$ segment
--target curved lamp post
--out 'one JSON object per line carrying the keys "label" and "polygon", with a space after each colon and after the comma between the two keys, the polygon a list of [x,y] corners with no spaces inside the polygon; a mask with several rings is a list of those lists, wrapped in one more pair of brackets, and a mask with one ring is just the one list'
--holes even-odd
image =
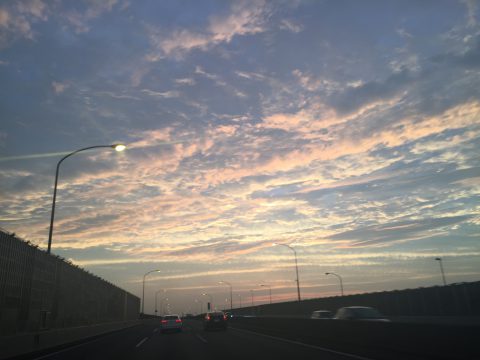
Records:
{"label": "curved lamp post", "polygon": [[341,296],[344,296],[343,285],[342,277],[340,275],[330,272],[326,272],[325,275],[333,275],[337,277],[339,279],[340,283],[341,292]]}
{"label": "curved lamp post", "polygon": [[272,297],[271,286],[267,284],[261,284],[258,286],[263,287],[268,287],[269,291],[270,304],[272,304]]}
{"label": "curved lamp post", "polygon": [[155,272],[162,272],[159,270],[152,270],[144,274],[143,278],[143,282],[142,299],[142,309],[141,313],[144,314],[144,307],[145,289],[145,279],[148,274]]}
{"label": "curved lamp post", "polygon": [[293,251],[295,260],[296,275],[297,289],[298,301],[301,301],[300,291],[299,278],[298,267],[296,250],[294,248],[287,244],[278,243],[274,243],[273,245],[277,245],[284,246],[288,248]]}
{"label": "curved lamp post", "polygon": [[50,254],[51,250],[52,237],[53,231],[53,227],[55,211],[55,206],[57,190],[58,179],[59,173],[59,168],[62,162],[69,157],[77,153],[87,150],[98,148],[112,148],[119,152],[125,150],[126,146],[122,144],[115,144],[111,145],[101,145],[86,147],[75,151],[70,153],[65,156],[57,163],[54,187],[51,216],[48,242],[47,253]]}
{"label": "curved lamp post", "polygon": [[233,295],[232,297],[233,292],[232,288],[232,284],[226,281],[220,281],[219,284],[225,284],[229,286],[230,288],[230,311],[232,311],[233,307]]}
{"label": "curved lamp post", "polygon": [[438,257],[434,259],[439,262],[441,273],[443,281],[444,286],[446,286],[447,285],[442,261],[442,258]]}

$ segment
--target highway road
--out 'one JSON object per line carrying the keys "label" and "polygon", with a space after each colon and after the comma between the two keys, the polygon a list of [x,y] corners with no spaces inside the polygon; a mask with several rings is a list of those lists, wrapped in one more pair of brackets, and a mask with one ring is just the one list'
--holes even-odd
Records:
{"label": "highway road", "polygon": [[160,333],[158,325],[151,321],[147,323],[99,337],[83,343],[47,354],[38,355],[29,359],[61,360],[60,359],[78,360],[139,359],[186,359],[204,360],[223,359],[227,360],[236,359],[248,360],[253,359],[282,359],[290,357],[299,359],[346,360],[367,360],[368,358],[328,350],[320,347],[303,344],[299,342],[284,340],[236,328],[232,326],[226,331],[204,331],[201,322],[194,320],[186,320],[184,324],[184,330],[180,333]]}

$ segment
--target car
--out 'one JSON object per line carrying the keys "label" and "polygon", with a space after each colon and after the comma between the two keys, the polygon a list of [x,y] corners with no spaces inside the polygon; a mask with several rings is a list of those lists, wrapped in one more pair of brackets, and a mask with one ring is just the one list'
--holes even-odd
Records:
{"label": "car", "polygon": [[325,310],[316,310],[318,311],[313,311],[310,318],[313,319],[331,319],[333,318],[333,314],[331,311]]}
{"label": "car", "polygon": [[161,322],[160,330],[161,332],[165,332],[174,331],[181,332],[183,327],[183,323],[180,317],[177,315],[171,314],[173,315],[166,315],[162,317]]}
{"label": "car", "polygon": [[226,315],[222,312],[209,312],[205,315],[203,323],[204,327],[204,330],[208,330],[217,329],[226,330],[227,328],[227,323],[228,319]]}
{"label": "car", "polygon": [[359,306],[350,306],[348,307],[343,307],[337,310],[336,314],[334,319],[339,320],[350,320],[371,321],[386,322],[390,322],[390,320],[386,318],[376,309],[371,307]]}

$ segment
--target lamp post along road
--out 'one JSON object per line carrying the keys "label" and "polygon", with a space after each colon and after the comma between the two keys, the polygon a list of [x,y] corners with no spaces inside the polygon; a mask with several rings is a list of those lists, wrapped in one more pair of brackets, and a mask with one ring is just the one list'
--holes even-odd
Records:
{"label": "lamp post along road", "polygon": [[230,290],[230,311],[232,311],[233,307],[233,295],[232,284],[226,281],[220,281],[219,284],[225,284],[229,286]]}
{"label": "lamp post along road", "polygon": [[295,249],[291,246],[287,244],[277,243],[272,244],[275,245],[279,245],[284,246],[288,248],[293,251],[294,255],[295,262],[296,276],[297,290],[298,300],[300,303],[301,299],[300,291],[299,278],[298,265],[297,258],[297,254]]}
{"label": "lamp post along road", "polygon": [[157,315],[158,309],[158,293],[162,291],[166,292],[164,291],[166,290],[161,289],[159,290],[155,293],[155,315]]}
{"label": "lamp post along road", "polygon": [[441,273],[443,281],[444,286],[446,286],[447,285],[446,280],[445,274],[444,271],[442,259],[439,257],[435,258],[435,260],[439,262]]}
{"label": "lamp post along road", "polygon": [[270,304],[272,304],[272,297],[271,286],[266,284],[261,284],[258,286],[263,287],[268,287],[269,290],[269,294]]}
{"label": "lamp post along road", "polygon": [[340,283],[341,292],[341,296],[344,296],[343,284],[342,277],[339,275],[331,272],[328,272],[324,274],[327,275],[333,275],[337,277],[339,279]]}
{"label": "lamp post along road", "polygon": [[56,170],[52,206],[49,233],[47,252],[49,255],[51,252],[51,246],[52,240],[54,219],[55,213],[55,207],[57,190],[59,171],[60,166],[63,161],[69,157],[80,152],[92,149],[101,148],[113,148],[118,152],[122,151],[126,149],[125,145],[119,144],[115,144],[111,145],[101,145],[86,147],[75,151],[70,153],[65,156],[57,163]]}
{"label": "lamp post along road", "polygon": [[207,304],[207,311],[210,312],[208,311],[213,311],[213,298],[211,294],[206,293],[202,293],[202,296],[208,296],[210,300],[209,307]]}
{"label": "lamp post along road", "polygon": [[155,272],[160,272],[160,270],[152,270],[144,274],[143,278],[143,282],[142,299],[142,309],[141,313],[144,314],[144,308],[145,290],[145,279],[148,274]]}

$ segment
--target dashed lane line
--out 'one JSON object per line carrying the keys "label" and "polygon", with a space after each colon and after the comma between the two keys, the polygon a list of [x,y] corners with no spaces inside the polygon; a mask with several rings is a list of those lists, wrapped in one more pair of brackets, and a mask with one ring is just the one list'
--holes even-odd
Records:
{"label": "dashed lane line", "polygon": [[146,337],[140,341],[136,346],[137,348],[141,346],[144,342],[148,340],[148,337]]}
{"label": "dashed lane line", "polygon": [[297,341],[287,339],[259,333],[230,326],[230,330],[231,329],[241,332],[248,333],[254,335],[261,336],[275,340],[289,343],[318,350],[332,353],[359,360],[373,360],[373,359],[352,354],[338,351],[318,346],[308,344]]}
{"label": "dashed lane line", "polygon": [[205,343],[208,343],[206,339],[205,339],[201,336],[199,334],[195,334],[196,337],[200,340]]}

